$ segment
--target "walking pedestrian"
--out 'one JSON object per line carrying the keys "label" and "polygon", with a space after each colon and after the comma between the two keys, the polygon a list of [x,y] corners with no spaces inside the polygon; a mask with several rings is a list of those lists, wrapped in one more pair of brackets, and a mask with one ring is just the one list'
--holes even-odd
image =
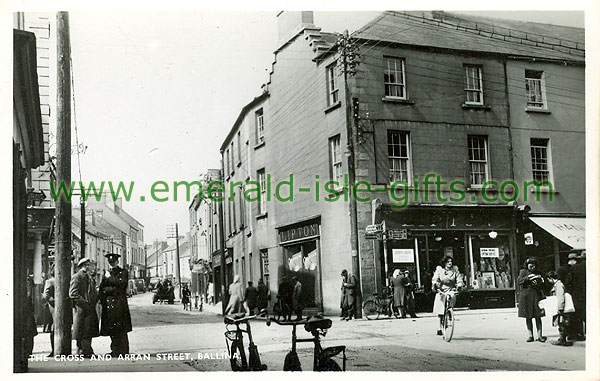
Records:
{"label": "walking pedestrian", "polygon": [[188,287],[187,283],[183,285],[182,294],[182,302],[184,310],[190,310],[191,312],[191,292]]}
{"label": "walking pedestrian", "polygon": [[519,296],[518,311],[518,316],[526,319],[526,324],[529,336],[527,342],[534,342],[533,325],[532,319],[535,319],[538,337],[537,341],[546,342],[546,337],[542,335],[542,321],[541,319],[544,315],[544,311],[539,308],[538,303],[544,298],[542,290],[545,284],[545,282],[538,269],[538,264],[537,260],[533,258],[528,258],[520,271],[517,282],[521,289]]}
{"label": "walking pedestrian", "polygon": [[356,289],[357,281],[355,276],[351,274],[350,275],[346,269],[344,269],[341,274],[343,280],[342,283],[342,311],[343,316],[342,320],[350,321],[356,315]]}
{"label": "walking pedestrian", "polygon": [[257,300],[258,294],[257,289],[253,286],[253,282],[252,281],[248,281],[247,283],[248,285],[245,291],[244,296],[249,311],[248,311],[250,315],[253,315],[257,306]]}
{"label": "walking pedestrian", "polygon": [[213,283],[209,281],[207,288],[207,289],[208,300],[211,306],[212,305],[214,304],[214,287]]}
{"label": "walking pedestrian", "polygon": [[132,326],[130,312],[128,306],[126,291],[128,283],[128,272],[119,266],[119,260],[120,254],[113,253],[109,253],[105,255],[111,268],[103,275],[100,286],[100,296],[102,308],[101,331],[101,336],[110,336],[111,340],[111,350],[110,354],[114,357],[121,355],[125,355],[129,353],[129,349],[128,332],[132,332]]}
{"label": "walking pedestrian", "polygon": [[415,312],[414,288],[414,285],[411,279],[409,270],[405,270],[404,273],[405,300],[405,305],[408,312],[412,318],[418,318]]}
{"label": "walking pedestrian", "polygon": [[575,311],[573,315],[572,327],[570,335],[573,341],[585,341],[586,305],[586,268],[585,251],[580,255],[575,254],[575,262],[570,269],[571,279],[569,290],[573,298],[573,300]]}
{"label": "walking pedestrian", "polygon": [[43,293],[43,298],[48,309],[50,321],[49,324],[51,351],[48,357],[54,357],[54,328],[53,319],[55,307],[55,287],[54,268],[52,267],[49,273],[50,278],[45,281]]}
{"label": "walking pedestrian", "polygon": [[235,275],[233,281],[229,286],[229,301],[224,314],[233,314],[245,312],[244,303],[244,293],[240,279],[240,275]]}
{"label": "walking pedestrian", "polygon": [[266,286],[262,278],[259,278],[258,282],[257,291],[257,304],[258,308],[262,311],[267,311],[268,309],[269,295],[269,289],[267,285]]}
{"label": "walking pedestrian", "polygon": [[301,320],[302,318],[303,303],[302,298],[302,285],[298,280],[297,276],[292,277],[293,286],[292,301],[292,305],[293,309],[296,314],[296,320]]}
{"label": "walking pedestrian", "polygon": [[559,334],[559,339],[550,343],[554,345],[565,346],[570,346],[574,345],[571,341],[567,341],[567,335],[570,317],[571,317],[571,313],[565,312],[566,303],[565,290],[564,285],[555,271],[551,271],[546,274],[546,278],[552,286],[550,293],[551,295],[555,295],[557,299],[557,313],[552,318],[552,322],[553,326],[558,326]]}
{"label": "walking pedestrian", "polygon": [[278,287],[278,295],[277,295],[279,307],[278,308],[279,312],[283,317],[284,321],[291,321],[293,298],[293,285],[289,281],[287,277],[282,277],[281,282]]}
{"label": "walking pedestrian", "polygon": [[405,283],[404,278],[400,270],[401,269],[395,269],[392,276],[391,280],[391,284],[393,288],[393,311],[396,318],[398,318],[400,313],[402,318],[406,318],[405,301],[406,291],[404,283]]}
{"label": "walking pedestrian", "polygon": [[89,358],[94,354],[92,346],[92,338],[100,336],[98,328],[99,324],[96,309],[96,305],[98,301],[98,295],[96,291],[95,283],[88,273],[91,263],[90,258],[83,258],[78,262],[77,266],[79,270],[71,279],[69,290],[69,297],[73,304],[75,311],[73,319],[72,338],[76,340],[77,350],[77,354],[83,355],[85,358]]}

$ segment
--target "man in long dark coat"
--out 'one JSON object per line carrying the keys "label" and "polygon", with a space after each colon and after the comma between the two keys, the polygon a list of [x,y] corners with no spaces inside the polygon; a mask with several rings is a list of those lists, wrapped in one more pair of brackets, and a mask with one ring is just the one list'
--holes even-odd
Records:
{"label": "man in long dark coat", "polygon": [[95,307],[98,301],[98,296],[96,290],[95,283],[88,273],[89,267],[91,263],[89,258],[83,258],[78,263],[79,270],[71,279],[69,291],[69,297],[73,303],[74,312],[72,332],[72,338],[77,342],[77,354],[82,354],[85,358],[90,358],[94,353],[91,345],[93,337],[99,337],[98,326],[98,318]]}
{"label": "man in long dark coat", "polygon": [[100,285],[100,299],[102,307],[101,324],[100,335],[111,337],[111,350],[110,354],[115,357],[119,355],[124,355],[129,353],[129,345],[127,333],[132,331],[132,327],[131,318],[128,306],[126,291],[128,283],[128,273],[118,265],[120,254],[110,253],[105,255],[110,266],[110,270],[105,272]]}
{"label": "man in long dark coat", "polygon": [[49,309],[51,321],[50,322],[50,333],[51,353],[47,356],[52,357],[54,356],[54,327],[53,320],[55,308],[55,284],[54,271],[52,268],[51,272],[51,277],[45,281],[43,293],[43,299],[47,304]]}
{"label": "man in long dark coat", "polygon": [[342,279],[342,308],[343,320],[351,320],[356,314],[356,286],[357,284],[356,277],[348,272],[345,268],[341,273]]}

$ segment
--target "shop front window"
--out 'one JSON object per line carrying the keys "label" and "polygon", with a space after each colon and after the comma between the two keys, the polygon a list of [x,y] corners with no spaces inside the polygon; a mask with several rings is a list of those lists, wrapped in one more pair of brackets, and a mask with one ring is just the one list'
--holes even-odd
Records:
{"label": "shop front window", "polygon": [[284,247],[285,275],[290,281],[292,277],[296,276],[302,285],[302,292],[301,297],[305,308],[317,307],[319,298],[319,260],[316,240],[300,243]]}
{"label": "shop front window", "polygon": [[499,289],[510,289],[514,288],[514,279],[512,279],[512,267],[510,250],[508,236],[504,235],[499,235],[493,239],[486,234],[469,236],[469,255],[471,270],[469,276],[469,284],[470,288],[476,290]]}

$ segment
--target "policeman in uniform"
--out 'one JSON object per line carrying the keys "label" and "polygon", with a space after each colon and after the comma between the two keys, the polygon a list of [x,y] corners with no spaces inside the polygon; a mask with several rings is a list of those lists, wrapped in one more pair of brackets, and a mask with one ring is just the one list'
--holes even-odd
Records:
{"label": "policeman in uniform", "polygon": [[120,254],[110,253],[105,255],[111,268],[103,275],[99,290],[102,309],[100,335],[111,337],[111,350],[110,354],[115,357],[129,353],[129,345],[127,333],[132,331],[132,326],[130,314],[127,301],[126,291],[128,283],[128,272],[118,265]]}

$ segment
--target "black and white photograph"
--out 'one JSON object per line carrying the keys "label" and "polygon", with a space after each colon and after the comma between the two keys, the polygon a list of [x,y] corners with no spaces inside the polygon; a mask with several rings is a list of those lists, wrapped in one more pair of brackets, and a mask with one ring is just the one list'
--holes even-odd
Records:
{"label": "black and white photograph", "polygon": [[[582,1],[559,10],[535,1],[528,10],[483,9],[475,3],[433,4],[377,3],[324,8],[313,3],[264,4],[263,8],[202,8],[201,4],[158,3],[158,8],[96,4],[49,7],[40,2],[13,1],[6,10],[3,100],[12,101],[12,150],[5,148],[5,173],[12,169],[12,193],[6,191],[6,254],[12,248],[12,261],[6,261],[5,325],[7,336],[5,356],[9,373],[129,373],[138,378],[152,371],[178,378],[177,372],[352,372],[414,372],[411,377],[464,377],[476,372],[503,372],[510,378],[598,380],[598,59],[599,6]],[[7,103],[2,122],[11,123]]]}

